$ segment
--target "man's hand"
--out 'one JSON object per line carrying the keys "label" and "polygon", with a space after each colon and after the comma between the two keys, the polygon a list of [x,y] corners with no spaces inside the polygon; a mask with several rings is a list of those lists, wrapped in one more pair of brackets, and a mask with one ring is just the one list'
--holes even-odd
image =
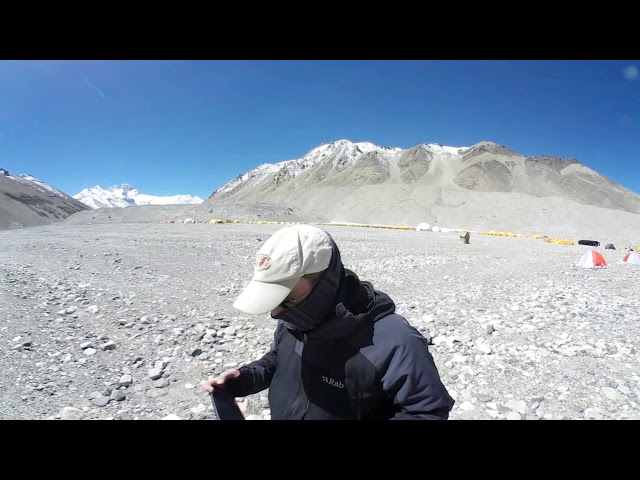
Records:
{"label": "man's hand", "polygon": [[[212,393],[215,388],[224,388],[223,386],[225,382],[231,379],[238,377],[240,373],[238,369],[230,369],[223,372],[217,377],[210,379],[202,381],[201,385],[204,390],[210,393]],[[235,400],[243,414],[245,414],[247,410],[248,406],[248,401],[241,397],[236,397]]]}
{"label": "man's hand", "polygon": [[204,390],[210,393],[212,393],[215,388],[224,388],[224,383],[229,380],[238,377],[240,374],[240,370],[233,368],[223,372],[218,376],[214,378],[202,381],[201,385]]}

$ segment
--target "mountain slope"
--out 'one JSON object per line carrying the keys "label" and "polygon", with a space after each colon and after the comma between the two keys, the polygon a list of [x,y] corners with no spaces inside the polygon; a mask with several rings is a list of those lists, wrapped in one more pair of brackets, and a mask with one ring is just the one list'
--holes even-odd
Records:
{"label": "mountain slope", "polygon": [[449,147],[432,143],[418,145],[408,149],[381,147],[368,143],[357,143],[341,140],[330,144],[324,144],[310,151],[305,157],[272,165],[267,164],[245,173],[216,190],[206,202],[246,201],[251,202],[272,202],[296,205],[304,211],[336,221],[416,225],[421,222],[458,228],[483,229],[516,229],[577,232],[583,230],[581,217],[606,218],[607,214],[615,216],[623,227],[640,223],[640,196],[574,160],[547,156],[525,157],[507,147],[490,142],[481,142],[470,147]]}
{"label": "mountain slope", "polygon": [[44,225],[64,220],[75,213],[90,208],[64,193],[30,175],[11,175],[5,170],[1,171],[5,173],[0,174],[0,230],[15,228]]}

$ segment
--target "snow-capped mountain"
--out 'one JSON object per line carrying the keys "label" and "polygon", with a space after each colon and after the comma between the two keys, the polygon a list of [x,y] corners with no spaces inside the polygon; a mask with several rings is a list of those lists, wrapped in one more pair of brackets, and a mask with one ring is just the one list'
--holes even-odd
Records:
{"label": "snow-capped mountain", "polygon": [[403,150],[399,148],[381,147],[368,142],[353,143],[345,139],[330,143],[324,143],[308,152],[304,157],[272,164],[264,164],[242,175],[227,183],[212,193],[210,197],[219,196],[227,196],[237,187],[246,185],[253,179],[259,179],[272,175],[276,180],[282,177],[294,178],[313,169],[320,168],[336,172],[344,170],[356,164],[361,157],[369,152],[384,153],[396,153]]}
{"label": "snow-capped mountain", "polygon": [[94,209],[101,208],[121,208],[133,206],[148,205],[194,204],[202,203],[203,199],[196,196],[186,195],[162,196],[155,196],[140,193],[137,189],[127,184],[121,184],[104,189],[99,186],[85,189],[78,193],[74,198]]}
{"label": "snow-capped mountain", "polygon": [[[262,181],[269,181],[273,180],[276,186],[293,179],[303,179],[306,183],[315,184],[328,181],[338,175],[344,176],[343,172],[347,171],[353,167],[361,168],[363,163],[370,168],[376,165],[382,165],[386,171],[390,163],[397,163],[397,159],[406,150],[396,147],[379,146],[368,142],[353,143],[345,138],[331,143],[324,143],[310,151],[302,158],[280,162],[275,164],[264,164],[235,178],[212,193],[210,197],[225,198],[250,184],[253,190],[260,190]],[[434,143],[426,143],[414,148],[420,148],[426,155],[461,156],[470,147],[449,147]]]}
{"label": "snow-capped mountain", "polygon": [[588,214],[586,206],[611,210],[611,215],[630,214],[640,215],[640,196],[573,159],[548,156],[525,156],[503,145],[484,140],[467,147],[454,147],[433,143],[422,143],[407,149],[378,146],[368,142],[354,143],[345,139],[313,148],[304,157],[272,164],[264,164],[241,175],[223,185],[212,193],[206,203],[237,202],[293,205],[308,214],[339,222],[401,224],[414,225],[421,223],[456,225],[474,229],[539,229],[572,224],[573,231],[579,231],[579,219]]}

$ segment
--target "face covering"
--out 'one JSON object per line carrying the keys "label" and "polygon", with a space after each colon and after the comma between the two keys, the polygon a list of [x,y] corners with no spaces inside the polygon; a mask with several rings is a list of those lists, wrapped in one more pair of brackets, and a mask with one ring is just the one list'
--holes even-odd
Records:
{"label": "face covering", "polygon": [[273,319],[283,320],[287,327],[304,332],[311,330],[321,324],[327,315],[334,312],[334,308],[337,302],[337,296],[341,279],[344,271],[337,245],[331,240],[333,250],[330,264],[326,272],[317,282],[310,293],[306,298],[293,308],[287,309],[277,316],[271,315]]}

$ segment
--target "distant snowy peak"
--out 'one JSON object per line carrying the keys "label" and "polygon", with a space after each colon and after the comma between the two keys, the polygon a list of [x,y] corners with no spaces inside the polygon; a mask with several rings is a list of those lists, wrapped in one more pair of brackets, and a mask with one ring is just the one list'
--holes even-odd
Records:
{"label": "distant snowy peak", "polygon": [[126,196],[126,195],[122,190],[110,189],[105,190],[99,186],[88,188],[75,195],[74,198],[94,209],[101,208],[122,208],[130,206],[135,206],[134,200]]}
{"label": "distant snowy peak", "polygon": [[99,186],[85,189],[73,197],[94,209],[101,208],[123,208],[132,206],[149,205],[193,204],[199,204],[204,200],[196,196],[186,195],[164,196],[155,196],[140,193],[137,189],[128,184],[121,184],[105,189]]}
{"label": "distant snowy peak", "polygon": [[158,205],[181,204],[199,204],[203,202],[202,198],[195,196],[188,195],[160,196],[155,196],[143,194],[139,194],[134,197],[136,205]]}

